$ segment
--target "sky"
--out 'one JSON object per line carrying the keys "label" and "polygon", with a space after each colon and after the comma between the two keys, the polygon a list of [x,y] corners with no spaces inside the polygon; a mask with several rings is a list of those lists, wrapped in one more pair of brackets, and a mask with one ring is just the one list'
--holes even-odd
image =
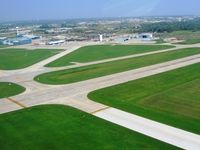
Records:
{"label": "sky", "polygon": [[200,15],[200,0],[1,0],[0,7],[0,21],[5,21],[28,20],[32,20],[55,19],[59,19],[80,18],[85,18],[118,17],[127,17],[150,16],[154,16],[189,15]]}

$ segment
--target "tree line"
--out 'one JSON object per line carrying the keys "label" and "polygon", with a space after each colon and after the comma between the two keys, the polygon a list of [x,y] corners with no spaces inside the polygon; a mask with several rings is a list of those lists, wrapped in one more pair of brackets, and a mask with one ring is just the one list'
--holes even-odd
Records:
{"label": "tree line", "polygon": [[200,18],[197,18],[193,20],[183,21],[166,22],[152,23],[146,23],[141,25],[139,29],[139,32],[150,32],[157,33],[170,32],[183,30],[196,31],[200,31]]}

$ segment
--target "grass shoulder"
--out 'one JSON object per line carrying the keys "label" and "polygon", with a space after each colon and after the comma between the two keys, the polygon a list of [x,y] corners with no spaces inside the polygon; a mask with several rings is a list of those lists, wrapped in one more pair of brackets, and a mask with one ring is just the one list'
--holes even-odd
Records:
{"label": "grass shoulder", "polygon": [[186,49],[183,49],[167,52],[139,57],[135,58],[131,58],[122,60],[114,61],[100,64],[92,65],[81,67],[70,69],[52,72],[43,74],[36,77],[33,79],[38,82],[46,84],[50,84],[54,85],[65,84],[73,83],[82,81],[95,78],[113,74],[126,71],[156,64],[181,58],[197,54],[200,54],[200,49],[198,48],[190,48]]}
{"label": "grass shoulder", "polygon": [[0,134],[1,132],[0,140],[0,144],[1,150],[20,150],[24,148],[32,150],[53,149],[73,149],[90,150],[114,149],[119,150],[123,149],[132,150],[133,148],[137,150],[144,149],[179,149],[154,139],[132,131],[114,124],[108,122],[86,113],[80,111],[70,107],[58,105],[47,105],[45,106],[40,106],[29,108],[6,114],[0,115]]}

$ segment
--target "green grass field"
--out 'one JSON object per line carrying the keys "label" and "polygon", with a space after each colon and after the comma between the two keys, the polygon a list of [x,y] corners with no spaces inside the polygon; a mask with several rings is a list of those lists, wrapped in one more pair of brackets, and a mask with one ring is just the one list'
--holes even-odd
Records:
{"label": "green grass field", "polygon": [[26,109],[6,114],[0,115],[0,144],[1,150],[20,150],[24,149],[33,150],[42,150],[46,149],[53,150],[59,150],[63,149],[74,150],[112,150],[110,149],[119,150],[133,150],[142,150],[140,149],[148,150],[152,149],[156,150],[165,149],[167,150],[172,149],[179,149],[172,146],[127,129],[103,120],[88,114],[72,108],[66,106],[56,105],[48,105],[46,106],[39,106]]}
{"label": "green grass field", "polygon": [[0,48],[4,48],[9,46],[4,45],[0,45]]}
{"label": "green grass field", "polygon": [[59,67],[68,65],[72,65],[73,63],[70,62],[77,62],[82,63],[100,60],[104,59],[113,58],[117,57],[124,56],[141,53],[160,50],[172,48],[175,46],[157,45],[114,45],[116,46],[108,45],[98,45],[96,46],[89,46],[83,47],[51,63],[46,66],[49,67]]}
{"label": "green grass field", "polygon": [[195,32],[191,31],[177,31],[169,33],[164,33],[160,35],[162,38],[167,38],[174,37],[180,40],[184,40],[184,42],[176,43],[179,44],[195,44],[200,43],[200,32],[198,31]]}
{"label": "green grass field", "polygon": [[164,62],[193,55],[198,54],[200,53],[200,48],[191,48],[189,49],[184,49],[173,51],[156,54],[133,58],[105,63],[83,67],[76,68],[65,70],[53,72],[48,73],[40,75],[36,77],[35,78],[36,81],[47,84],[65,84],[77,82],[99,77],[112,74],[130,70],[146,66]]}
{"label": "green grass field", "polygon": [[123,84],[95,91],[89,94],[88,97],[93,100],[104,104],[110,106],[132,113],[141,116],[183,129],[195,133],[200,134],[200,70],[200,63],[192,65],[172,71],[156,75],[133,81]]}
{"label": "green grass field", "polygon": [[25,88],[16,84],[12,83],[4,82],[0,82],[0,98],[4,98],[16,95],[21,93],[25,91]]}
{"label": "green grass field", "polygon": [[167,43],[162,39],[157,39],[159,40],[155,40],[156,44],[162,44]]}
{"label": "green grass field", "polygon": [[195,44],[200,43],[200,38],[198,39],[188,39],[182,42],[176,43],[179,44],[186,44],[184,45],[191,44]]}
{"label": "green grass field", "polygon": [[40,61],[56,54],[60,52],[60,50],[56,50],[38,49],[34,50],[18,49],[1,49],[0,52],[0,70],[11,70],[24,68],[34,64]]}

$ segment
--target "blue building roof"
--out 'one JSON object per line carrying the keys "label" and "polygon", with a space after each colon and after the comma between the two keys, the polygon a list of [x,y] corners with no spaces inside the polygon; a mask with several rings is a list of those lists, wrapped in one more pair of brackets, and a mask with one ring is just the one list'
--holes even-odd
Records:
{"label": "blue building roof", "polygon": [[6,40],[6,41],[8,45],[21,45],[28,44],[32,43],[32,39],[23,37],[19,37],[15,38],[11,38]]}

